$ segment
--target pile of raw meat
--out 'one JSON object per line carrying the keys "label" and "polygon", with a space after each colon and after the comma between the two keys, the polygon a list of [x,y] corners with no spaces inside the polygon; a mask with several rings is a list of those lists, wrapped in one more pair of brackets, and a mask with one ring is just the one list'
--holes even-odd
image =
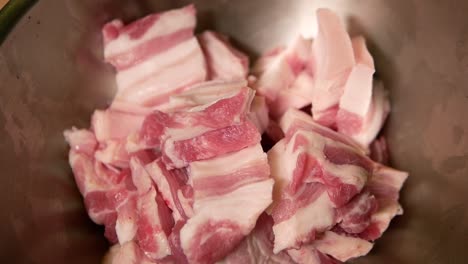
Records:
{"label": "pile of raw meat", "polygon": [[384,137],[376,139],[389,111],[389,102],[382,84],[373,79],[374,63],[362,37],[350,38],[338,16],[328,9],[320,9],[316,12],[319,29],[317,37],[313,40],[299,36],[287,46],[265,53],[249,71],[249,58],[230,44],[226,36],[209,31],[194,36],[196,9],[191,5],[183,8],[150,15],[127,25],[116,19],[103,26],[104,59],[116,69],[117,93],[108,109],[93,112],[91,129],[72,129],[65,131],[65,137],[70,146],[69,161],[90,217],[96,223],[105,226],[105,236],[113,245],[107,260],[113,264],[168,263],[338,263],[367,254],[388,226],[393,217],[403,212],[397,198],[407,173],[387,167],[387,149]]}

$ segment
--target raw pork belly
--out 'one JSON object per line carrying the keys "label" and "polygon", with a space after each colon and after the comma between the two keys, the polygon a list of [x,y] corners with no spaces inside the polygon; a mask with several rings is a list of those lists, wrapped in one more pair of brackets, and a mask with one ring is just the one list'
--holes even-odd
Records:
{"label": "raw pork belly", "polygon": [[329,263],[327,258],[331,257],[340,261],[344,261],[367,254],[372,247],[371,241],[377,239],[388,226],[391,219],[402,212],[398,200],[398,194],[408,174],[378,164],[368,158],[361,147],[344,136],[314,122],[311,116],[297,110],[289,109],[280,120],[280,125],[285,133],[285,138],[281,139],[268,153],[272,177],[276,180],[273,195],[274,202],[269,209],[274,221],[273,229],[274,235],[274,253],[286,250],[297,263]]}
{"label": "raw pork belly", "polygon": [[363,37],[349,37],[340,18],[329,9],[318,9],[317,14],[319,29],[317,38],[313,41],[299,36],[287,46],[274,49],[260,57],[249,73],[249,58],[231,44],[226,36],[208,30],[195,37],[196,11],[193,4],[182,8],[149,15],[126,26],[118,19],[103,26],[104,59],[116,69],[117,92],[109,108],[93,112],[90,129],[70,129],[63,133],[70,147],[69,162],[90,218],[96,223],[104,226],[104,234],[113,245],[105,261],[112,264],[191,263],[209,264],[214,263],[237,264],[275,263],[326,264],[340,263],[367,254],[395,216],[404,212],[398,201],[400,189],[409,174],[387,167],[388,151],[385,139],[378,134],[390,110],[387,94],[381,82],[374,80],[374,62]]}
{"label": "raw pork belly", "polygon": [[204,55],[196,38],[193,34],[196,23],[196,11],[193,5],[162,13],[150,15],[124,26],[121,20],[114,20],[105,25],[103,29],[104,47],[104,54],[105,60],[113,65],[117,71],[117,93],[112,107],[120,106],[124,103],[150,107],[157,107],[167,102],[173,93],[183,90],[192,84],[204,81],[207,75]]}
{"label": "raw pork belly", "polygon": [[312,48],[312,60],[311,62],[314,74],[315,84],[312,99],[312,114],[315,120],[319,123],[326,126],[334,127],[339,102],[341,97],[350,71],[355,63],[352,44],[344,25],[338,16],[330,10],[326,9],[321,9],[317,10],[318,32],[317,38],[314,40]]}
{"label": "raw pork belly", "polygon": [[280,117],[289,107],[301,108],[311,103],[311,93],[313,86],[313,79],[306,67],[308,62],[311,41],[299,36],[286,48],[282,47],[273,50],[267,53],[257,61],[253,69],[253,73],[259,78],[254,83],[254,87],[260,95],[266,96],[271,115],[276,118]]}
{"label": "raw pork belly", "polygon": [[140,250],[153,259],[160,259],[170,254],[166,235],[162,230],[170,230],[172,223],[167,218],[169,212],[165,203],[157,199],[157,192],[143,166],[141,161],[134,157],[130,160],[131,170],[125,169],[120,171],[94,159],[93,155],[97,145],[94,135],[90,131],[73,129],[65,132],[65,136],[72,148],[69,155],[70,164],[73,170],[77,184],[85,200],[85,204],[92,221],[106,226],[105,235],[112,242],[118,242],[122,244],[135,240],[140,245]]}
{"label": "raw pork belly", "polygon": [[222,79],[226,80],[233,79],[233,80],[240,79],[244,79],[247,77],[249,64],[249,58],[244,54],[233,47],[228,41],[227,37],[218,33],[210,31],[206,31],[199,36],[199,40],[206,57],[208,66],[208,75],[210,79]]}
{"label": "raw pork belly", "polygon": [[[338,216],[335,209],[343,206],[362,190],[368,178],[372,172],[372,161],[362,154],[360,150],[311,130],[305,129],[295,125],[300,122],[308,123],[314,125],[312,118],[291,108],[284,116],[280,123],[286,136],[273,147],[268,153],[273,178],[276,182],[274,193],[274,200],[271,213],[275,222],[273,229],[275,236],[275,253],[285,249],[299,246],[315,239],[315,234],[331,228],[336,222]],[[329,134],[335,134],[335,132],[328,130]]]}

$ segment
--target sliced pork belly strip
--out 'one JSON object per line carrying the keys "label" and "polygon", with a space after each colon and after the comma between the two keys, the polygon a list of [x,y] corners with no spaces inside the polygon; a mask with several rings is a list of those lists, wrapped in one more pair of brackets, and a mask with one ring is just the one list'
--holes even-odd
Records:
{"label": "sliced pork belly strip", "polygon": [[190,163],[189,168],[192,183],[194,190],[194,198],[197,199],[213,196],[218,196],[223,195],[243,186],[267,179],[270,177],[270,169],[268,165],[267,156],[263,151],[260,144],[229,154],[216,157],[212,159],[204,161],[197,161]]}
{"label": "sliced pork belly strip", "polygon": [[173,63],[165,67],[161,66],[160,71],[153,71],[151,75],[140,80],[128,88],[119,91],[115,97],[115,101],[121,101],[148,107],[162,105],[165,103],[169,102],[169,97],[173,94],[186,90],[190,85],[204,81],[206,77],[205,62],[201,51],[199,48],[194,50],[179,60],[173,61]]}
{"label": "sliced pork belly strip", "polygon": [[104,55],[105,59],[113,64],[118,70],[130,67],[144,60],[149,56],[162,52],[181,41],[192,36],[196,21],[195,15],[196,11],[192,4],[182,8],[160,13],[152,14],[145,17],[125,26],[120,20],[115,20],[107,24],[103,27],[103,33],[105,45],[104,50]]}
{"label": "sliced pork belly strip", "polygon": [[230,44],[226,36],[220,34],[212,31],[206,31],[198,36],[199,41],[203,49],[206,58],[208,69],[208,79],[213,80],[220,79],[227,80],[244,79],[247,77],[249,64],[249,59],[246,55],[235,48]]}
{"label": "sliced pork belly strip", "polygon": [[[361,150],[348,145],[348,140],[344,140],[334,132],[310,122],[312,118],[294,109],[294,112],[288,111],[283,118],[283,125],[287,131],[286,137],[278,142],[268,153],[272,176],[275,180],[274,199],[273,205],[268,210],[272,215],[275,222],[273,229],[275,236],[275,252],[291,248],[296,248],[315,239],[315,234],[322,232],[332,227],[338,219],[344,226],[357,233],[365,229],[369,225],[369,221],[358,230],[354,225],[356,216],[352,212],[352,203],[349,208],[344,207],[339,218],[336,217],[335,208],[342,208],[363,189],[366,182],[374,167],[373,162],[364,155]],[[296,120],[303,121],[299,118],[305,119],[304,126],[293,127]],[[364,214],[368,219],[373,207],[369,206]],[[330,135],[338,139],[342,139],[341,142],[328,137]],[[309,219],[320,219],[315,222]]]}
{"label": "sliced pork belly strip", "polygon": [[343,91],[348,75],[355,63],[352,44],[348,34],[346,31],[343,23],[339,17],[329,9],[319,9],[317,12],[317,18],[319,30],[317,36],[312,45],[312,59],[315,83],[312,100],[312,115],[317,122],[328,127],[334,126],[339,101]]}
{"label": "sliced pork belly strip", "polygon": [[167,206],[162,199],[157,196],[160,196],[142,162],[136,158],[132,158],[130,163],[132,174],[133,182],[137,189],[138,196],[137,199],[137,219],[136,223],[137,229],[135,238],[141,250],[150,258],[156,260],[161,259],[171,254],[171,249],[167,238],[174,224]]}
{"label": "sliced pork belly strip", "polygon": [[94,222],[105,226],[105,235],[113,244],[119,240],[115,229],[117,218],[117,208],[126,203],[131,196],[133,191],[129,188],[127,182],[129,177],[126,171],[120,172],[112,171],[99,162],[95,162],[93,157],[78,151],[72,149],[69,154],[69,161],[75,177],[75,180],[81,193],[84,198],[84,202],[89,216]]}
{"label": "sliced pork belly strip", "polygon": [[254,95],[254,91],[247,87],[240,89],[232,97],[222,98],[214,102],[183,111],[171,113],[165,113],[156,111],[146,117],[135,143],[135,145],[150,148],[158,148],[165,139],[170,138],[175,141],[185,140],[199,136],[206,132],[213,130],[222,128],[241,123],[249,110],[252,99]]}
{"label": "sliced pork belly strip", "polygon": [[157,109],[162,110],[166,109],[171,95],[187,89],[193,84],[204,81],[207,75],[205,59],[199,43],[193,35],[196,20],[194,7],[190,5],[180,9],[150,15],[125,26],[119,21],[112,21],[104,26],[103,31],[105,43],[104,54],[106,61],[110,62],[117,70],[116,78],[118,90],[111,107],[112,109],[137,113],[145,113]]}
{"label": "sliced pork belly strip", "polygon": [[[119,93],[127,94],[125,91],[131,92],[135,90],[142,91],[142,89],[138,89],[135,87],[140,87],[147,81],[155,78],[152,77],[161,73],[159,76],[164,76],[163,73],[169,68],[179,63],[186,61],[193,61],[202,64],[204,60],[200,58],[201,50],[199,45],[195,37],[192,37],[179,43],[161,53],[149,57],[144,61],[139,64],[124,70],[117,71],[116,80]],[[191,72],[186,69],[178,73],[182,74]],[[203,75],[203,70],[200,74],[196,75]],[[162,94],[163,94],[163,91],[158,91]],[[179,87],[170,87],[175,88]]]}
{"label": "sliced pork belly strip", "polygon": [[170,138],[164,142],[162,146],[163,160],[168,168],[182,168],[187,166],[190,162],[209,159],[221,155],[237,151],[247,147],[252,146],[260,142],[261,138],[256,126],[250,120],[246,120],[238,125],[234,125],[219,129],[209,131],[201,135],[188,139],[176,141],[174,139]]}
{"label": "sliced pork belly strip", "polygon": [[373,244],[365,240],[358,238],[354,237],[350,237],[332,232],[333,231],[326,231],[323,235],[311,244],[319,251],[325,254],[327,254],[340,261],[345,262],[351,259],[368,254],[372,248]]}
{"label": "sliced pork belly strip", "polygon": [[177,169],[173,170],[167,170],[165,165],[160,158],[145,166],[147,171],[156,185],[168,207],[171,209],[175,222],[184,221],[192,216],[193,191],[191,191],[192,187],[187,184],[188,179],[185,170],[181,170]]}
{"label": "sliced pork belly strip", "polygon": [[371,215],[371,222],[368,228],[358,235],[367,240],[374,240],[380,237],[388,227],[392,219],[397,215],[403,214],[403,210],[398,201],[399,197],[399,193],[408,176],[407,172],[400,171],[384,166],[378,166],[374,172],[373,176],[367,186],[368,190],[377,198],[378,210]]}
{"label": "sliced pork belly strip", "polygon": [[[190,218],[181,230],[180,237],[182,247],[190,263],[212,263],[223,258],[236,247],[237,247],[244,237],[254,228],[256,220],[259,216],[271,202],[271,194],[273,183],[273,179],[268,179],[240,187],[229,193],[217,196],[212,196],[201,199],[195,199],[194,206],[194,216]],[[198,192],[195,188],[194,193]],[[218,249],[213,251],[214,248]]]}
{"label": "sliced pork belly strip", "polygon": [[138,202],[138,230],[136,236],[139,246],[143,252],[152,259],[161,259],[171,254],[169,243],[166,234],[163,229],[159,214],[160,210],[157,206],[167,206],[163,203],[156,203],[157,192],[152,186],[145,194],[140,195]]}

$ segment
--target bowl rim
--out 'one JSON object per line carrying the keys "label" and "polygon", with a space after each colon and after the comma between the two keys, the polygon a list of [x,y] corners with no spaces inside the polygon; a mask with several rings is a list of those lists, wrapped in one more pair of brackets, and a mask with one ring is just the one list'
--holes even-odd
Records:
{"label": "bowl rim", "polygon": [[14,27],[22,16],[26,14],[26,13],[38,0],[9,0],[6,4],[0,11],[0,46],[4,41],[8,34]]}

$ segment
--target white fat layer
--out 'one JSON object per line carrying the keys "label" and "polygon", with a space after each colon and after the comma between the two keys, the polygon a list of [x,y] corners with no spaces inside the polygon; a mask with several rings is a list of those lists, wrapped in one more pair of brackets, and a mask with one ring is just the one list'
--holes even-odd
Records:
{"label": "white fat layer", "polygon": [[273,231],[275,235],[274,252],[275,254],[284,249],[296,246],[296,243],[310,235],[310,232],[314,230],[323,230],[331,226],[334,220],[334,210],[331,202],[326,192],[323,192],[316,200],[305,207],[298,210],[292,217],[273,226]]}
{"label": "white fat layer", "polygon": [[382,127],[386,117],[390,110],[390,106],[386,92],[380,82],[375,84],[374,87],[371,105],[370,110],[367,115],[363,128],[359,134],[352,135],[353,139],[362,145],[362,146],[367,147],[375,138]]}
{"label": "white fat layer", "polygon": [[[267,161],[267,157],[262,148],[260,144],[254,145],[256,146],[246,148],[236,152],[216,157],[212,159],[208,160],[201,161],[197,161],[190,163],[190,173],[193,180],[208,177],[228,175],[234,172],[243,168],[254,167],[252,166],[265,164]],[[267,171],[264,173],[269,174],[269,172]]]}
{"label": "white fat layer", "polygon": [[210,32],[204,32],[200,37],[202,44],[209,55],[210,60],[209,63],[211,63],[210,67],[214,72],[215,77],[225,79],[234,79],[245,78],[247,69],[243,65],[241,59],[234,54],[229,47],[214,34]]}
{"label": "white fat layer", "polygon": [[159,97],[164,97],[160,100],[169,100],[169,93],[194,83],[203,81],[205,79],[206,75],[205,63],[203,55],[200,49],[191,51],[191,53],[176,63],[162,69],[157,73],[152,75],[144,81],[134,85],[117,93],[116,98],[118,100],[126,101],[144,105]]}
{"label": "white fat layer", "polygon": [[343,235],[340,235],[330,231],[326,231],[322,237],[314,242],[313,245],[321,252],[329,255],[340,261],[345,262],[352,258],[353,258],[365,255],[370,251],[373,246],[373,244],[365,240],[359,238],[351,237],[347,237]]}
{"label": "white fat layer", "polygon": [[[240,228],[242,233],[246,235],[254,228],[257,218],[271,202],[271,195],[273,183],[272,179],[254,183],[241,187],[230,193],[214,197],[199,199],[194,202],[194,216],[190,218],[181,230],[180,235],[181,245],[185,254],[190,255],[190,251],[194,249],[191,244],[192,239],[202,225],[210,221],[234,221]],[[193,245],[194,248],[199,245]]]}
{"label": "white fat layer", "polygon": [[181,30],[195,27],[196,19],[194,14],[184,9],[179,9],[166,12],[160,15],[157,21],[147,30],[143,36],[137,39],[132,39],[128,34],[120,34],[118,38],[105,45],[104,51],[104,55],[106,58],[132,49],[154,38],[170,34]]}
{"label": "white fat layer", "polygon": [[339,104],[340,108],[357,115],[363,119],[369,111],[371,103],[372,97],[372,85],[373,77],[374,70],[365,65],[361,64],[357,64],[353,69],[350,74],[348,79],[342,96]]}
{"label": "white fat layer", "polygon": [[118,89],[121,91],[131,87],[137,83],[142,81],[176,63],[177,63],[187,57],[194,52],[200,51],[199,45],[195,37],[190,38],[190,39],[178,44],[173,47],[155,55],[136,65],[127,69],[123,70],[117,72],[116,78]]}

